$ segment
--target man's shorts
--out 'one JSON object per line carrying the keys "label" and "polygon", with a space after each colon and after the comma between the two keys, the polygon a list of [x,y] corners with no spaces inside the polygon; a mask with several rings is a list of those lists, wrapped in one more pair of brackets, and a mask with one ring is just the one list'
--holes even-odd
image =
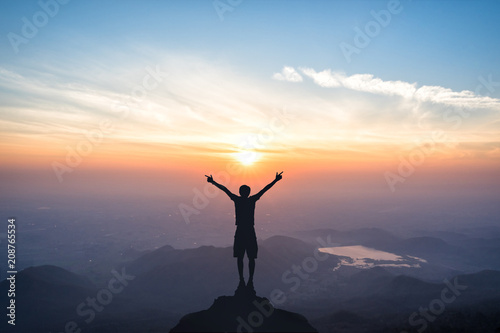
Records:
{"label": "man's shorts", "polygon": [[253,226],[249,227],[237,227],[234,239],[233,252],[233,257],[243,257],[246,251],[248,258],[257,258],[258,247],[256,237],[255,230]]}

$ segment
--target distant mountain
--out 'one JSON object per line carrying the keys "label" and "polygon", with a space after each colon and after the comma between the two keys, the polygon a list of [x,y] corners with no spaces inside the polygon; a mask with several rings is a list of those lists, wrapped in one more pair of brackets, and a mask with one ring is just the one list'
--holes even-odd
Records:
{"label": "distant mountain", "polygon": [[312,251],[316,248],[310,244],[298,239],[290,237],[284,236],[273,236],[260,242],[260,246],[265,248],[276,256],[289,259],[288,258],[299,255],[306,254],[310,255]]}
{"label": "distant mountain", "polygon": [[415,256],[426,257],[438,255],[442,256],[445,255],[456,255],[460,253],[461,249],[457,247],[450,245],[442,239],[434,237],[413,237],[415,238],[410,238],[391,243],[385,244],[385,249],[389,251],[397,251],[402,254],[406,254]]}
{"label": "distant mountain", "polygon": [[391,273],[382,267],[374,267],[370,269],[361,270],[349,278],[351,283],[355,283],[362,284],[367,283],[371,281],[383,279],[384,280],[393,278],[394,274]]}
{"label": "distant mountain", "polygon": [[500,294],[499,285],[500,287],[500,271],[490,270],[485,270],[480,272],[469,274],[461,275],[457,277],[465,284],[486,290],[490,290],[495,291]]}
{"label": "distant mountain", "polygon": [[[315,318],[311,322],[321,332],[386,332],[415,331],[421,326],[410,326],[408,320],[412,314],[416,312],[419,325],[423,325],[422,317],[418,315],[419,309],[428,308],[433,304],[440,301],[444,308],[441,315],[437,316],[431,314],[436,322],[426,322],[426,332],[500,332],[500,271],[483,271],[477,273],[457,276],[442,283],[430,283],[406,276],[396,276],[385,281],[380,288],[368,292],[363,296],[356,296],[349,299],[344,299],[323,305],[331,310],[330,314]],[[353,288],[364,280],[358,277],[351,280]],[[380,275],[384,276],[383,272],[372,272],[373,276]],[[450,301],[442,302],[443,293]]]}
{"label": "distant mountain", "polygon": [[459,244],[464,241],[465,241],[470,238],[466,234],[453,231],[446,231],[424,230],[417,230],[412,233],[414,237],[423,237],[427,236],[430,237],[434,237],[442,239],[447,242],[454,245]]}
{"label": "distant mountain", "polygon": [[[113,332],[118,331],[124,333],[132,332],[136,333],[143,332],[145,319],[151,324],[164,328],[158,332],[166,332],[178,318],[172,319],[172,314],[166,311],[138,307],[134,300],[125,298],[119,292],[115,294],[110,291],[109,283],[99,287],[94,285],[86,278],[56,266],[44,265],[46,266],[31,267],[19,272],[16,276],[16,293],[15,297],[16,305],[16,325],[12,326],[5,320],[0,321],[0,332],[24,333],[43,332],[64,332],[67,325],[76,325],[76,329],[80,329],[84,332]],[[9,280],[3,280],[0,284],[0,290],[5,291],[0,298],[2,308],[7,308],[7,301],[6,292],[9,288]],[[116,275],[110,274],[110,281],[114,281],[111,288],[115,291],[121,289],[119,280]],[[124,272],[116,270],[116,274],[120,276]]]}
{"label": "distant mountain", "polygon": [[[77,318],[76,309],[77,305],[95,292],[95,286],[84,277],[75,274],[58,267],[46,265],[47,266],[31,267],[17,273],[15,286],[16,292],[15,298],[16,304],[16,324],[15,329],[4,320],[0,321],[0,332],[37,332],[57,328],[63,330],[67,321]],[[1,305],[4,310],[7,305],[6,294],[10,284],[6,279],[0,283],[0,290],[2,290]]]}
{"label": "distant mountain", "polygon": [[394,275],[382,267],[375,267],[370,269],[362,270],[348,277],[343,280],[342,293],[338,296],[349,298],[356,297],[372,293],[384,287],[394,279]]}
{"label": "distant mountain", "polygon": [[335,246],[365,245],[363,246],[378,248],[384,245],[399,241],[401,238],[395,236],[391,233],[385,230],[378,228],[362,228],[358,229],[345,231],[340,231],[333,229],[317,229],[297,232],[296,234],[300,239],[304,238],[311,242],[315,242],[317,237],[330,238],[332,242],[338,244]]}
{"label": "distant mountain", "polygon": [[[458,295],[454,304],[469,305],[480,300],[485,300],[491,298],[500,297],[500,271],[490,271],[490,270],[471,274],[461,275],[445,280],[440,283],[432,283],[423,281],[409,276],[401,275],[379,281],[379,288],[373,288],[368,292],[364,296],[370,298],[384,299],[389,301],[393,304],[404,304],[405,307],[413,308],[429,302],[436,297],[441,297],[442,290],[449,289],[453,292],[457,291]],[[352,277],[352,286],[359,287],[361,281]],[[364,283],[373,283],[374,279],[370,279]],[[361,304],[365,302],[360,301]]]}
{"label": "distant mountain", "polygon": [[75,274],[57,266],[49,265],[42,265],[44,266],[30,267],[25,269],[17,275],[17,280],[34,281],[51,285],[64,286],[76,287],[89,289],[96,288],[89,279],[83,276]]}

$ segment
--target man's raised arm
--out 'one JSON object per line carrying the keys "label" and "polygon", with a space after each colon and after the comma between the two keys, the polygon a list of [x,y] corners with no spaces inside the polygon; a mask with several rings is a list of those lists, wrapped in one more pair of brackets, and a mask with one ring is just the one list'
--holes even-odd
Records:
{"label": "man's raised arm", "polygon": [[213,180],[213,176],[211,174],[210,176],[206,175],[205,175],[207,178],[207,182],[211,183],[224,192],[231,198],[235,196],[232,192],[231,192],[224,186],[220,184]]}
{"label": "man's raised arm", "polygon": [[276,176],[274,180],[263,188],[263,189],[254,196],[258,199],[268,190],[277,182],[282,179],[282,175],[283,171],[280,173],[276,172]]}

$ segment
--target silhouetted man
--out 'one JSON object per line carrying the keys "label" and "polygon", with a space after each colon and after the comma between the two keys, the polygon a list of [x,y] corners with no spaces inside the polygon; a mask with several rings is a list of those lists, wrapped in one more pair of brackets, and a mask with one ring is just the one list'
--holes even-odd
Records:
{"label": "silhouetted man", "polygon": [[255,269],[255,260],[257,257],[258,248],[254,226],[254,218],[255,204],[257,200],[278,181],[282,179],[282,173],[276,173],[276,178],[255,195],[249,196],[251,188],[246,185],[242,185],[239,190],[240,196],[235,195],[224,186],[214,181],[212,175],[206,176],[208,181],[226,193],[235,204],[236,222],[237,228],[235,233],[233,249],[233,256],[237,258],[237,264],[240,281],[240,285],[244,285],[243,268],[243,259],[246,251],[249,262],[249,278],[248,285],[253,286],[253,277]]}

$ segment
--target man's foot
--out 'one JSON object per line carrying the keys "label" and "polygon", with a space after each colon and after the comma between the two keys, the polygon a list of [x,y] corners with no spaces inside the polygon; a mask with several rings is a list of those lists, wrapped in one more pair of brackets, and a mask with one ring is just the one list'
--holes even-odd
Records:
{"label": "man's foot", "polygon": [[248,296],[252,297],[256,295],[256,292],[254,286],[253,281],[254,280],[250,279],[247,284],[246,288],[246,292]]}
{"label": "man's foot", "polygon": [[242,278],[239,282],[237,289],[235,291],[235,296],[241,296],[245,294],[246,286],[245,287],[245,282]]}

